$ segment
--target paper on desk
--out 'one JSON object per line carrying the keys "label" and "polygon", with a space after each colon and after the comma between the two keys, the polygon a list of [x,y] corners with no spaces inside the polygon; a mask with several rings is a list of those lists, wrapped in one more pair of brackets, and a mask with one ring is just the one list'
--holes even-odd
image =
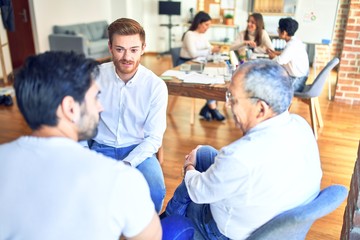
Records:
{"label": "paper on desk", "polygon": [[[202,63],[209,62],[214,60],[214,56],[212,55],[208,55],[207,57],[201,56],[203,57],[198,57],[192,60],[194,62],[198,63]],[[229,60],[229,56],[227,55],[221,55],[220,58],[221,61]]]}
{"label": "paper on desk", "polygon": [[209,76],[204,74],[200,74],[195,72],[191,72],[183,77],[182,79],[184,83],[190,83],[209,84],[224,84],[224,77],[222,76]]}
{"label": "paper on desk", "polygon": [[207,60],[207,57],[203,56],[202,57],[198,57],[192,60],[194,62],[198,63],[202,63],[207,62],[208,58]]}
{"label": "paper on desk", "polygon": [[205,67],[202,73],[203,74],[207,75],[211,77],[216,76],[224,76],[226,69],[225,67]]}
{"label": "paper on desk", "polygon": [[175,77],[181,79],[185,74],[186,76],[186,73],[182,71],[174,70],[168,70],[164,72],[161,76],[168,76]]}
{"label": "paper on desk", "polygon": [[260,53],[254,53],[251,55],[251,59],[269,59],[269,55],[268,54]]}

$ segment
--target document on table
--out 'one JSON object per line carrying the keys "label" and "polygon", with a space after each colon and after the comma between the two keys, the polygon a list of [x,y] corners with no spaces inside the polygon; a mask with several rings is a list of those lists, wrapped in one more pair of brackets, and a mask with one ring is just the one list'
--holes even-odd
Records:
{"label": "document on table", "polygon": [[174,70],[168,70],[164,72],[160,77],[175,77],[179,79],[181,79],[185,74],[186,76],[186,72],[182,71]]}
{"label": "document on table", "polygon": [[181,80],[185,83],[189,83],[210,84],[224,84],[224,75],[226,68],[222,67],[205,67],[203,72],[201,74],[196,72],[190,71],[192,72],[187,72],[175,70],[168,70],[163,73],[160,77],[164,79],[165,80],[169,79],[169,77],[175,77]]}
{"label": "document on table", "polygon": [[203,74],[201,74],[194,72],[192,72],[188,74],[181,78],[182,79],[184,83],[191,83],[208,84],[224,84],[224,77],[222,76],[211,76]]}
{"label": "document on table", "polygon": [[224,67],[205,67],[202,73],[202,74],[210,76],[224,76],[225,74],[226,68]]}

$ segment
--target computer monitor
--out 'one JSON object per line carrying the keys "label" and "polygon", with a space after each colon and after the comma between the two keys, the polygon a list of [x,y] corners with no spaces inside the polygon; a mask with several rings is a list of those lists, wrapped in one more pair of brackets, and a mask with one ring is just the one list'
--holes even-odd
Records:
{"label": "computer monitor", "polygon": [[159,1],[159,15],[181,15],[181,2],[169,1]]}

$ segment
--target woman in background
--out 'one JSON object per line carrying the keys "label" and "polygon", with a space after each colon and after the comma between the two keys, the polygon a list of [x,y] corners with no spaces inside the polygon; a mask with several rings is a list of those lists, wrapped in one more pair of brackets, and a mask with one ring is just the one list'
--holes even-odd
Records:
{"label": "woman in background", "polygon": [[[216,53],[220,51],[220,46],[212,46],[208,40],[205,34],[211,24],[211,17],[206,12],[200,11],[195,15],[194,19],[191,24],[190,28],[183,34],[182,41],[182,47],[180,51],[180,57],[179,64],[180,64],[198,57],[206,57],[212,53]],[[207,100],[207,102],[200,112],[200,116],[209,121],[212,119],[215,119],[222,122],[225,118],[217,109],[217,105],[215,100]]]}
{"label": "woman in background", "polygon": [[268,34],[265,29],[264,25],[263,16],[259,13],[254,13],[249,16],[247,22],[247,29],[239,33],[234,43],[231,45],[230,50],[238,50],[240,55],[245,55],[245,49],[248,48],[252,49],[256,53],[266,53],[267,49],[274,49],[270,38]]}

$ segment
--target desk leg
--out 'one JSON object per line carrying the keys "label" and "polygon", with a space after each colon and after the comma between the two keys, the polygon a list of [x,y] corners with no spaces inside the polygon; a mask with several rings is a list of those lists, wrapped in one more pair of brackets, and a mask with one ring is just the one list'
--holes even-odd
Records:
{"label": "desk leg", "polygon": [[194,124],[195,112],[195,98],[192,98],[191,110],[190,115],[190,124],[192,125]]}
{"label": "desk leg", "polygon": [[178,96],[173,96],[173,98],[169,105],[168,106],[168,113],[172,113],[174,107],[176,102],[177,102]]}

